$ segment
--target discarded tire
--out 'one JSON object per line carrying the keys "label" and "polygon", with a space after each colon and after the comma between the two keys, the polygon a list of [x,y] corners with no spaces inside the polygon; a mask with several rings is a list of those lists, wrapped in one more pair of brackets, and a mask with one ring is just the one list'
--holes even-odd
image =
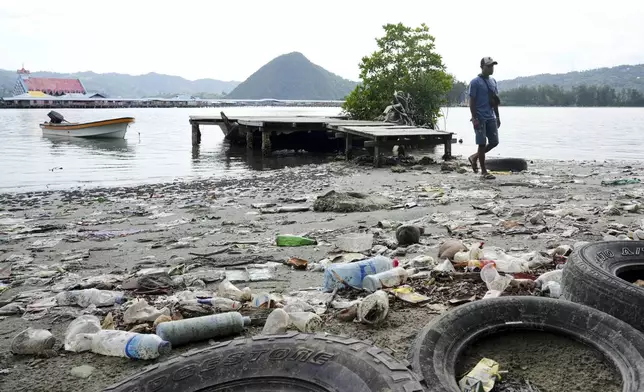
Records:
{"label": "discarded tire", "polygon": [[526,159],[516,158],[492,158],[490,159],[486,159],[485,163],[486,165],[486,169],[494,171],[508,171],[517,172],[524,171],[528,169],[528,165]]}
{"label": "discarded tire", "polygon": [[482,300],[463,305],[445,314],[426,325],[418,335],[409,354],[413,370],[424,378],[429,392],[459,392],[455,371],[455,366],[462,352],[470,345],[480,338],[501,332],[516,330],[534,330],[552,332],[572,338],[594,347],[613,363],[623,379],[623,392],[644,391],[644,336],[627,324],[611,316],[592,308],[568,301],[539,297],[503,297],[492,299]]}
{"label": "discarded tire", "polygon": [[616,317],[644,332],[644,288],[636,286],[634,282],[638,279],[644,279],[644,241],[611,241],[593,243],[585,245],[576,250],[569,258],[564,268],[562,278],[562,294],[566,299],[593,307]]}
{"label": "discarded tire", "polygon": [[408,370],[406,366],[378,348],[359,340],[340,336],[292,333],[283,335],[264,336],[223,342],[213,347],[192,351],[154,366],[122,382],[107,389],[107,391],[195,391],[204,389],[216,391],[316,391],[360,391],[423,392],[416,375]]}

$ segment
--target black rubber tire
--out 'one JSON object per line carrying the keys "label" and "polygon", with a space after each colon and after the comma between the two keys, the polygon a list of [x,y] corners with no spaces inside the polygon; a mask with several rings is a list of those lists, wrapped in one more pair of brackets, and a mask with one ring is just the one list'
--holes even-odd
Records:
{"label": "black rubber tire", "polygon": [[482,337],[500,332],[516,330],[530,330],[547,331],[572,338],[594,347],[611,360],[622,377],[625,392],[644,392],[644,336],[626,323],[595,309],[568,301],[541,297],[509,297],[480,300],[460,306],[432,321],[418,334],[409,354],[412,369],[425,379],[429,392],[459,392],[455,372],[455,366],[463,350]]}
{"label": "black rubber tire", "polygon": [[517,158],[491,158],[485,160],[486,168],[487,170],[496,171],[504,171],[519,172],[524,171],[528,169],[528,164],[525,159]]}
{"label": "black rubber tire", "polygon": [[616,276],[625,271],[638,271],[640,275],[644,274],[644,241],[611,241],[586,244],[575,251],[568,259],[564,267],[562,279],[562,295],[566,299],[593,307],[621,319],[644,333],[644,288],[636,286],[633,283]]}
{"label": "black rubber tire", "polygon": [[420,392],[424,391],[416,375],[408,369],[407,364],[399,362],[382,350],[366,342],[351,338],[320,334],[304,334],[295,332],[282,335],[261,336],[224,342],[208,348],[192,351],[154,366],[106,390],[111,391],[136,391],[175,392],[207,390],[212,391],[256,391],[375,392]]}

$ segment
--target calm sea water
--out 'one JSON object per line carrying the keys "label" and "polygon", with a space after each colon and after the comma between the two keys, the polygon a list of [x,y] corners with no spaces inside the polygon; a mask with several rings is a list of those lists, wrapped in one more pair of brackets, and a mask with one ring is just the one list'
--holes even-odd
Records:
{"label": "calm sea water", "polygon": [[[65,109],[59,111],[70,121],[91,121],[114,117],[131,116],[136,118],[136,123],[129,128],[125,141],[103,141],[43,137],[38,124],[46,119],[47,110],[0,110],[0,168],[0,191],[33,190],[170,181],[179,178],[225,176],[248,172],[321,161],[320,157],[305,155],[264,159],[257,155],[250,155],[243,149],[228,148],[218,127],[202,125],[202,144],[195,150],[191,144],[191,129],[188,121],[189,115],[215,115],[221,110],[217,108],[191,109],[175,109],[105,109],[99,110]],[[597,160],[644,160],[644,108],[502,108],[501,144],[490,155],[522,157],[533,159]],[[450,108],[444,110],[445,115],[440,127],[454,133],[465,143],[453,145],[453,154],[470,154],[475,150],[468,108]],[[231,116],[242,115],[331,115],[339,114],[340,108],[225,108],[225,112]],[[437,147],[434,153],[442,156],[442,147]]]}

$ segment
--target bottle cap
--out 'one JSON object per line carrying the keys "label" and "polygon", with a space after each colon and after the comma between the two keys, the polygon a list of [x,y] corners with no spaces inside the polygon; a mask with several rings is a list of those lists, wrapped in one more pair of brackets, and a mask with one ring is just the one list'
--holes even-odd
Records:
{"label": "bottle cap", "polygon": [[396,257],[393,261],[393,267],[398,267],[400,263],[399,262],[397,258]]}

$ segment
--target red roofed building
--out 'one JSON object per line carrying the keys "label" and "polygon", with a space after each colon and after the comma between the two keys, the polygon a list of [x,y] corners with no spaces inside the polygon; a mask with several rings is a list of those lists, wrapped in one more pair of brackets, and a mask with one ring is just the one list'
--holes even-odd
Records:
{"label": "red roofed building", "polygon": [[79,79],[51,78],[45,78],[31,77],[30,72],[23,68],[17,71],[18,75],[18,79],[14,88],[14,95],[19,95],[33,91],[38,91],[53,96],[58,96],[75,93],[78,94],[88,94],[82,83]]}

